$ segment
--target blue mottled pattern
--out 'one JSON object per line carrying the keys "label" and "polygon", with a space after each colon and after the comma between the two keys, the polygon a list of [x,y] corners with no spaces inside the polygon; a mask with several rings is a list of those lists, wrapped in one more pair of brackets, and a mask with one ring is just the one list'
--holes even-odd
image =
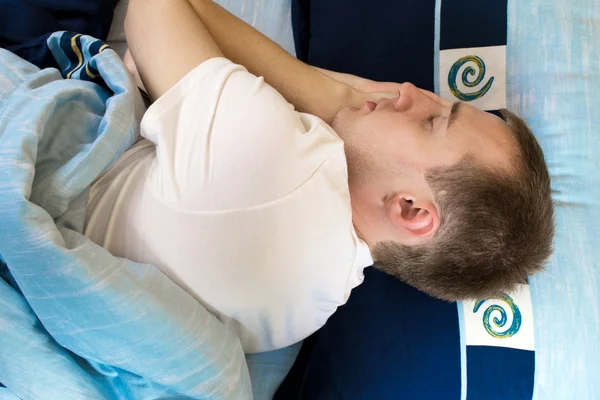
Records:
{"label": "blue mottled pattern", "polygon": [[[95,56],[93,64],[109,89],[92,82],[62,78],[58,69],[41,70],[0,48],[0,236],[0,253],[8,268],[0,263],[0,322],[0,383],[22,399],[98,399],[167,398],[240,399],[251,398],[249,374],[238,338],[200,305],[153,266],[138,264],[114,257],[81,235],[88,186],[136,137],[143,108],[140,96],[115,51],[106,50]],[[60,40],[48,40],[55,54]],[[0,397],[10,398],[9,392],[0,386]],[[83,36],[81,42],[95,39]]]}
{"label": "blue mottled pattern", "polygon": [[530,283],[535,326],[536,367],[534,399],[579,399],[594,400],[600,398],[600,289],[600,138],[600,45],[600,3],[596,0],[510,0],[509,5],[509,26],[507,64],[508,105],[522,114],[532,126],[545,152],[553,180],[554,198],[556,202],[557,224],[554,256],[546,271],[534,277]]}

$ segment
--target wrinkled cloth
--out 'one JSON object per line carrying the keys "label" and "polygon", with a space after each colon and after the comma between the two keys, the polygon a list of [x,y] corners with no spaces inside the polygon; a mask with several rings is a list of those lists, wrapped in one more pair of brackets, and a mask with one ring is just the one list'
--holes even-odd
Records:
{"label": "wrinkled cloth", "polygon": [[41,70],[6,50],[0,49],[0,270],[0,380],[0,398],[45,399],[149,399],[154,398],[251,399],[249,375],[239,339],[196,301],[154,267],[114,257],[82,235],[88,186],[104,170],[137,139],[140,120],[144,110],[142,99],[116,53],[99,41],[90,37],[60,32],[49,37],[48,45],[61,68]]}

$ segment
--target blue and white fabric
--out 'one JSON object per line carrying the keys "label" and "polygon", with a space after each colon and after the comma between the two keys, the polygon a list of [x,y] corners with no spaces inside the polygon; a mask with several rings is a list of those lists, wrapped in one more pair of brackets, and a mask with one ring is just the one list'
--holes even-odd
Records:
{"label": "blue and white fabric", "polygon": [[131,145],[138,136],[139,124],[144,108],[138,91],[115,52],[91,37],[62,32],[50,36],[48,45],[62,70],[41,69],[0,48],[0,234],[1,271],[0,290],[0,395],[4,398],[41,399],[94,399],[171,398],[248,399],[252,397],[248,370],[238,338],[198,303],[153,266],[138,264],[114,257],[81,235],[89,184],[116,158]]}

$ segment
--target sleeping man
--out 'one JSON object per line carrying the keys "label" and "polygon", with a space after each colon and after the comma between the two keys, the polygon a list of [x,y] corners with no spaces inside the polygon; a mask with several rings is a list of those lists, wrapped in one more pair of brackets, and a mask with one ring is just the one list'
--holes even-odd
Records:
{"label": "sleeping man", "polygon": [[155,265],[238,334],[246,353],[266,351],[290,345],[312,334],[347,300],[351,290],[362,282],[364,268],[373,265],[433,296],[447,300],[483,298],[508,290],[540,269],[551,252],[553,216],[549,177],[541,149],[526,124],[512,113],[504,111],[506,121],[465,104],[449,102],[409,84],[378,83],[313,68],[295,59],[255,30],[209,0],[130,0],[125,29],[133,61],[153,102],[141,122],[141,139],[95,182],[90,193],[85,234],[117,256]]}

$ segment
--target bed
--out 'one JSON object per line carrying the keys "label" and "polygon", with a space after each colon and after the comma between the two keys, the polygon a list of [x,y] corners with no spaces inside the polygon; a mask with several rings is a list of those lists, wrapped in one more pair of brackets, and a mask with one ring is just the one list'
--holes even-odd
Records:
{"label": "bed", "polygon": [[[238,342],[209,313],[152,268],[120,260],[116,265],[108,254],[96,254],[121,275],[118,282],[99,278],[112,274],[97,261],[85,258],[90,246],[75,234],[86,179],[102,169],[131,141],[143,109],[117,65],[106,53],[95,67],[114,95],[101,113],[93,99],[107,97],[83,81],[79,90],[87,94],[90,118],[100,125],[103,114],[113,120],[98,133],[102,146],[91,146],[83,139],[72,156],[83,153],[82,159],[71,158],[70,170],[52,168],[52,159],[45,160],[47,175],[32,175],[30,163],[35,157],[34,147],[17,134],[31,131],[31,124],[11,125],[5,102],[0,127],[0,161],[1,195],[0,259],[4,265],[0,282],[0,398],[216,398],[272,398],[288,373],[297,372],[320,383],[300,382],[318,390],[321,385],[338,385],[355,388],[351,371],[323,382],[323,372],[308,373],[296,362],[302,343],[270,353],[243,356]],[[533,399],[596,399],[600,397],[600,258],[600,163],[595,153],[600,146],[596,128],[600,123],[600,51],[596,43],[600,35],[600,6],[593,0],[507,1],[506,85],[506,105],[524,116],[537,134],[551,170],[557,217],[555,253],[546,270],[530,280],[528,291],[531,304],[534,364],[530,369]],[[300,41],[296,7],[304,3],[309,14],[323,12],[323,2],[283,2],[275,0],[220,0],[219,3],[269,36],[294,55]],[[507,398],[502,388],[517,382],[503,380],[503,374],[489,375],[483,383],[496,389],[480,394],[469,384],[464,323],[458,323],[458,373],[451,385],[461,399]],[[24,76],[35,76],[26,87],[60,80],[58,73],[41,72],[3,52],[3,83],[8,75],[21,83]],[[122,25],[127,0],[119,1],[107,41],[121,56],[125,49]],[[358,381],[363,396],[337,392],[340,398],[370,398],[364,393],[374,393],[373,382]],[[11,104],[11,117],[21,112],[31,120],[44,121],[42,113],[27,114],[21,103]],[[427,398],[417,392],[388,392],[387,398]],[[129,127],[127,133],[117,137],[115,119]],[[327,332],[335,340],[345,325],[341,323]],[[342,348],[330,348],[323,357],[333,360]],[[23,247],[23,242],[56,246],[50,253],[46,247]],[[14,208],[24,193],[31,201],[30,205]],[[432,364],[445,362],[432,353],[421,358],[434,357]],[[440,12],[444,2],[433,2],[434,12]],[[436,77],[433,88],[440,92],[443,83]],[[439,42],[432,55],[439,66]],[[67,285],[58,285],[67,275],[74,279]],[[0,94],[7,95],[10,85],[2,85]],[[35,136],[42,149],[49,142]],[[52,105],[52,96],[37,98]],[[73,260],[89,269],[76,270]],[[431,330],[438,329],[438,321],[428,323]],[[311,398],[294,391],[295,398]],[[80,318],[92,309],[95,315]],[[496,359],[482,360],[493,366]],[[424,386],[432,382],[421,376]],[[20,156],[12,159],[9,149]],[[95,44],[90,38],[87,49]],[[116,313],[125,304],[132,305]],[[461,303],[452,307],[463,310]]]}

